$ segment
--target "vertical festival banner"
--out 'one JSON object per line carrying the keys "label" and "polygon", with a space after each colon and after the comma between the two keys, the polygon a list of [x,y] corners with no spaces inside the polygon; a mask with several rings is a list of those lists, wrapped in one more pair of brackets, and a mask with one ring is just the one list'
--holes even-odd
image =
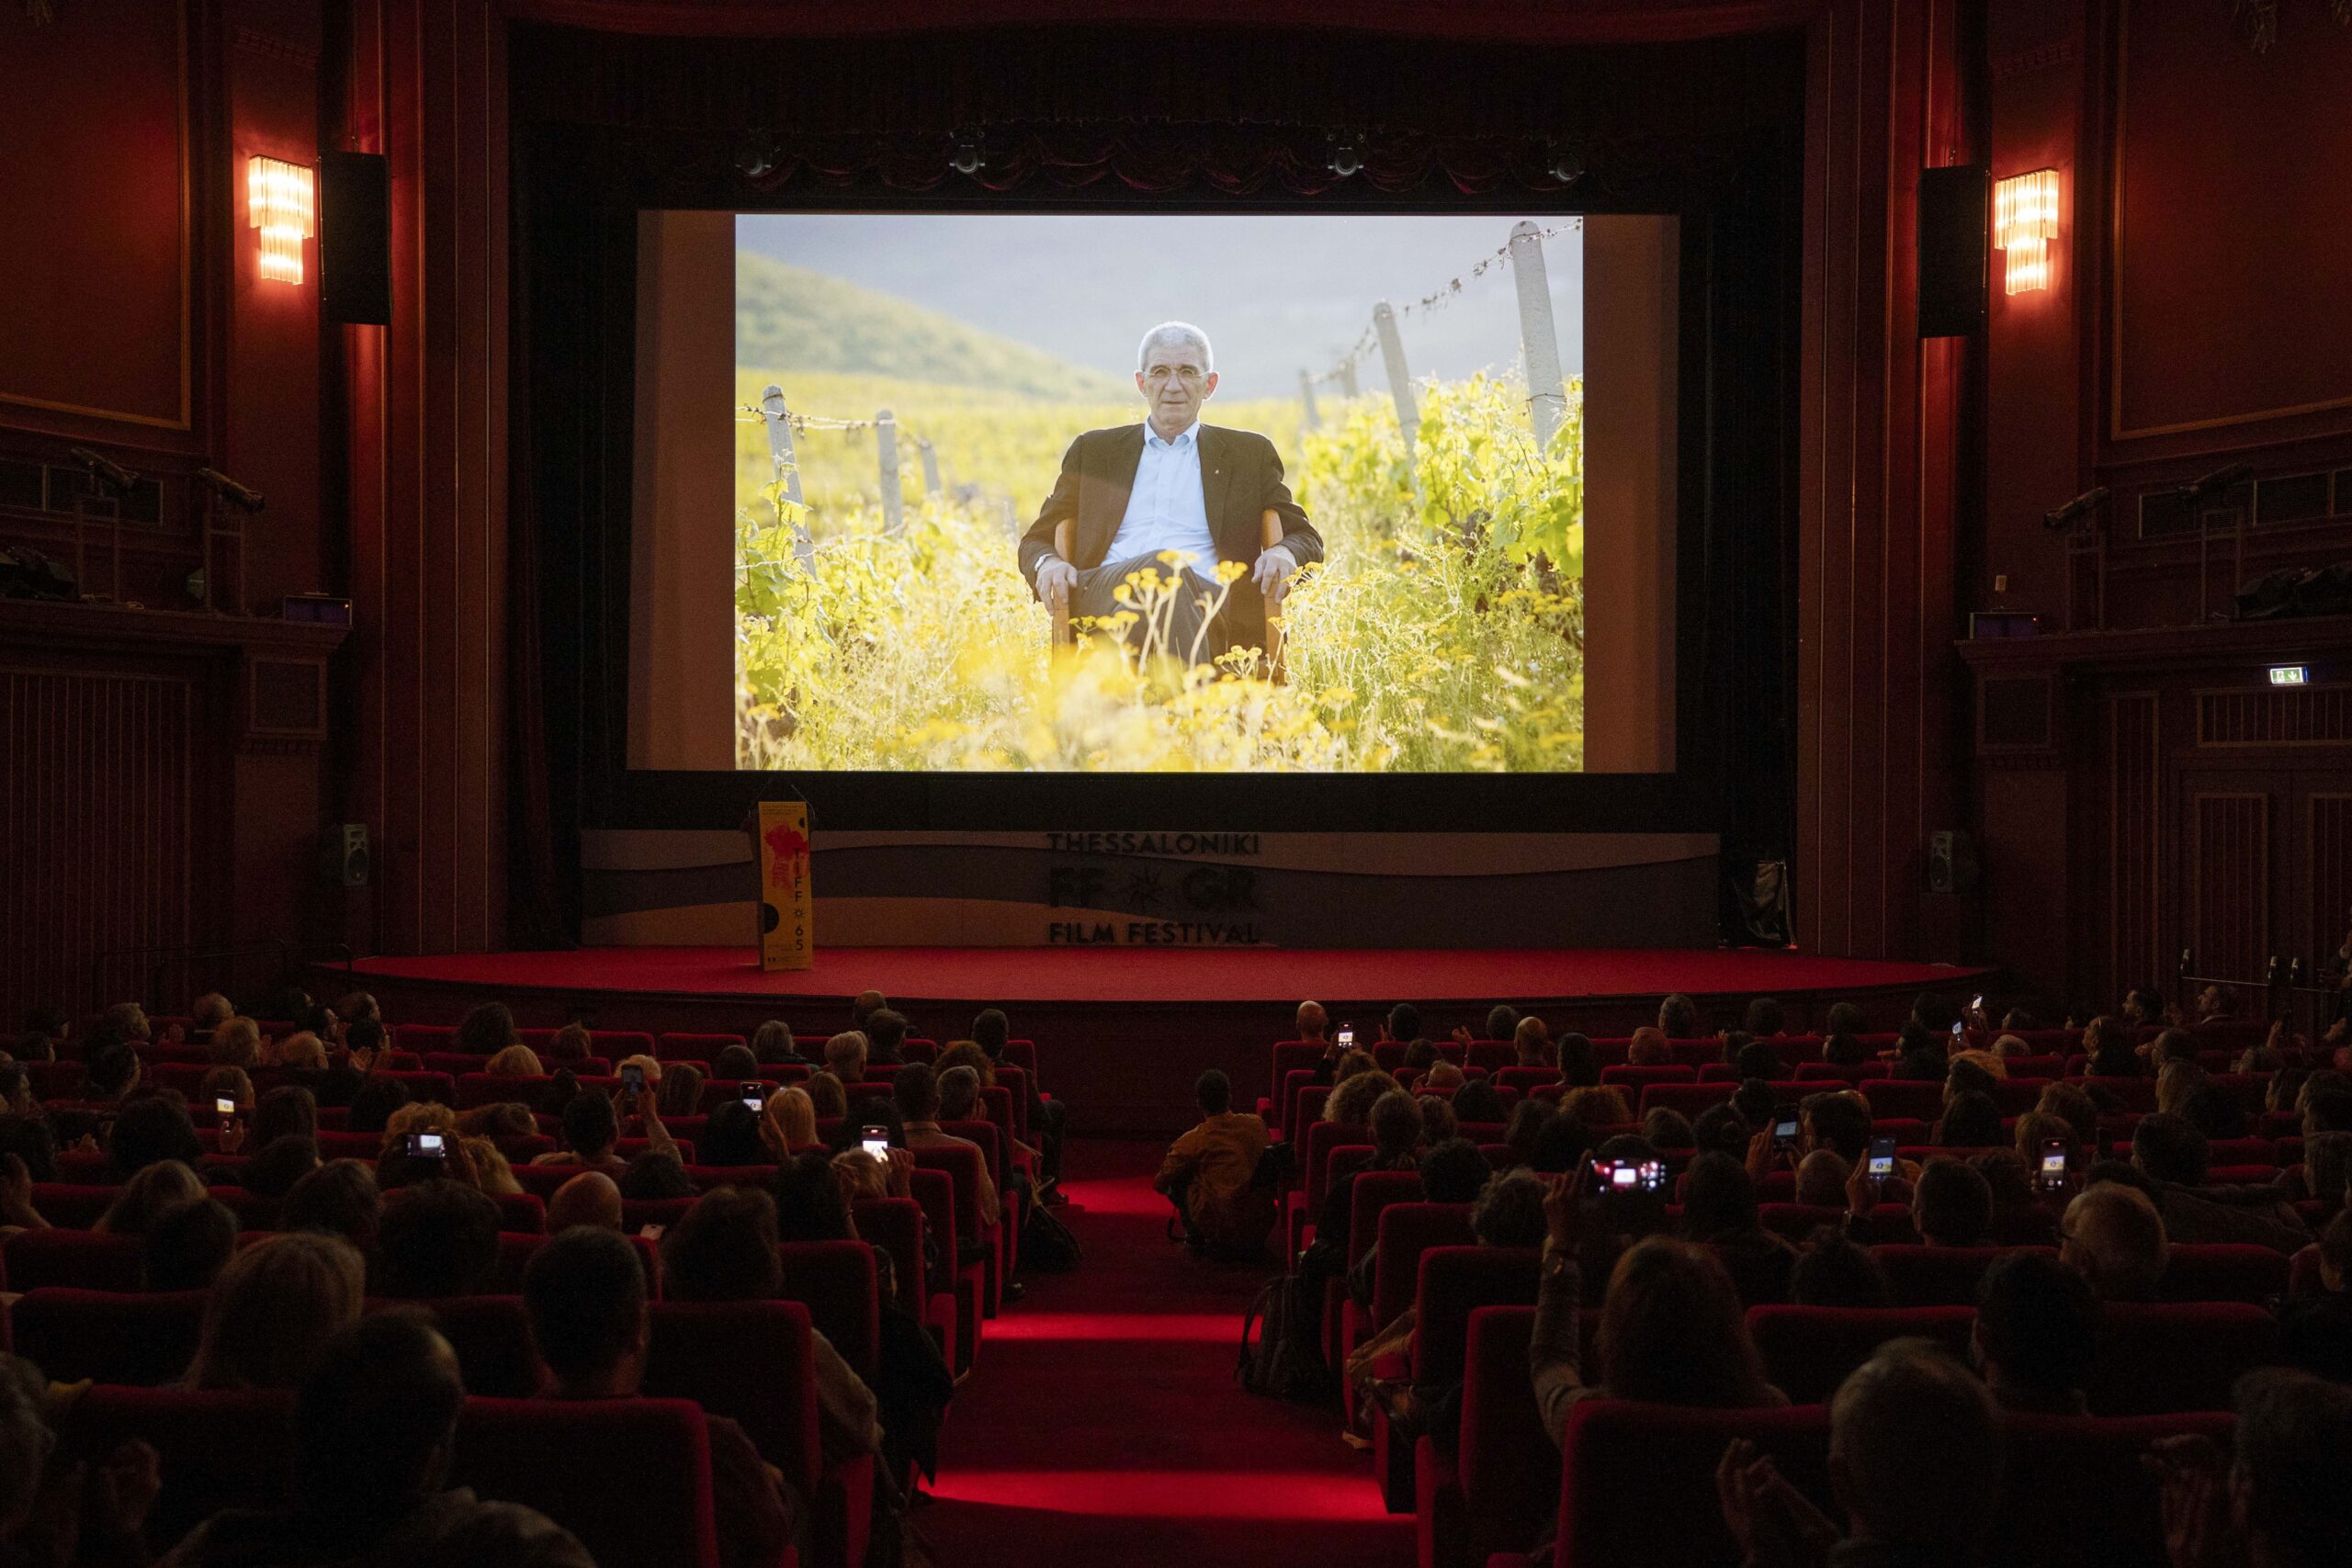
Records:
{"label": "vertical festival banner", "polygon": [[813,964],[813,897],[810,869],[808,806],[803,802],[760,802],[755,813],[754,852],[760,873],[759,938],[762,968],[766,971],[808,969]]}

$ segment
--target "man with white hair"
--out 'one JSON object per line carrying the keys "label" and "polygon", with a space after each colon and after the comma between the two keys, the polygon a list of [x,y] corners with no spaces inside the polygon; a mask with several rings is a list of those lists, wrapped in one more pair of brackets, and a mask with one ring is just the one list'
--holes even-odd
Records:
{"label": "man with white hair", "polygon": [[[1283,481],[1282,460],[1264,434],[1202,423],[1201,410],[1219,383],[1207,335],[1188,322],[1170,321],[1153,327],[1140,342],[1136,384],[1148,407],[1145,423],[1086,432],[1069,446],[1057,482],[1020,545],[1020,566],[1040,599],[1078,617],[1117,615],[1116,593],[1129,574],[1149,569],[1168,573],[1167,551],[1187,558],[1162,652],[1193,662],[1208,662],[1231,648],[1265,648],[1264,595],[1281,596],[1299,569],[1323,559],[1322,543]],[[1217,568],[1224,561],[1243,567],[1213,624],[1204,625],[1204,607],[1218,596]],[[1281,541],[1265,546],[1261,518],[1270,508],[1281,517]],[[1066,559],[1055,548],[1056,527],[1072,523],[1072,554]],[[1139,641],[1146,632],[1140,624],[1129,634]]]}

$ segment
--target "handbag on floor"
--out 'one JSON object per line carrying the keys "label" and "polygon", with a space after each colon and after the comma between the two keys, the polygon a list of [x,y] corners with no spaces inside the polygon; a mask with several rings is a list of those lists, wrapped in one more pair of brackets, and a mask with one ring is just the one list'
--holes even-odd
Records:
{"label": "handbag on floor", "polygon": [[1305,1292],[1299,1276],[1286,1274],[1274,1278],[1261,1292],[1245,1316],[1236,1375],[1244,1390],[1274,1397],[1312,1401],[1328,1397],[1332,1380],[1315,1343],[1317,1314],[1305,1302]]}
{"label": "handbag on floor", "polygon": [[1032,1203],[1023,1223],[1019,1247],[1021,1262],[1025,1268],[1043,1272],[1066,1272],[1077,1269],[1082,1255],[1081,1244],[1070,1229],[1042,1204]]}

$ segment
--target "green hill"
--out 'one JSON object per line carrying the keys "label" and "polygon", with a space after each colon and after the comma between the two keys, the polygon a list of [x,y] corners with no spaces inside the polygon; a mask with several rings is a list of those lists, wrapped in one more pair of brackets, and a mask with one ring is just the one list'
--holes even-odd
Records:
{"label": "green hill", "polygon": [[846,281],[739,249],[736,258],[736,364],[764,369],[871,375],[944,385],[978,386],[1023,397],[1065,400],[1099,400],[1132,397],[1132,389],[1110,376],[1079,367],[1035,348],[972,327],[949,316]]}

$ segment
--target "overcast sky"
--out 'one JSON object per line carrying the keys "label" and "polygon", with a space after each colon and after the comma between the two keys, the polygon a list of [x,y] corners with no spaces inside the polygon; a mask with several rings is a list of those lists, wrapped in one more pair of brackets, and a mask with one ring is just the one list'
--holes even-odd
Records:
{"label": "overcast sky", "polygon": [[[1295,396],[1299,369],[1326,370],[1354,344],[1382,298],[1401,308],[1464,276],[1464,292],[1439,310],[1407,313],[1401,331],[1410,373],[1451,377],[1518,367],[1521,351],[1514,282],[1506,263],[1470,281],[1469,269],[1504,245],[1517,216],[1301,216],[747,214],[738,219],[738,245],[920,304],[1091,368],[1129,377],[1143,330],[1162,319],[1190,320],[1207,331],[1215,347],[1222,397]],[[1571,228],[1544,242],[1563,367],[1572,376],[1581,367],[1581,236]],[[1375,352],[1360,375],[1363,389],[1385,387]]]}

